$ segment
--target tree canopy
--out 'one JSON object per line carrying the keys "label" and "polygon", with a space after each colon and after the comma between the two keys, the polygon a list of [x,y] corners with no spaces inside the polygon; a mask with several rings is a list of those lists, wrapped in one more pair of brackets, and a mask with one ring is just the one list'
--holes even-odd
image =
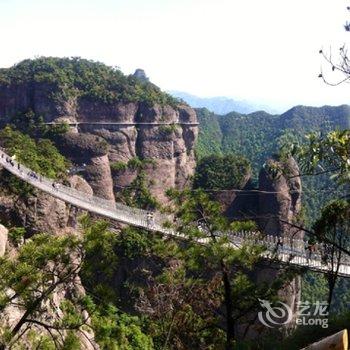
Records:
{"label": "tree canopy", "polygon": [[0,69],[0,85],[12,85],[43,83],[48,84],[53,90],[52,98],[66,100],[72,97],[85,97],[107,103],[111,103],[117,101],[142,101],[151,103],[170,104],[176,106],[179,101],[167,94],[162,92],[158,87],[151,83],[146,81],[142,81],[132,76],[126,76],[116,67],[111,67],[102,63],[76,57],[70,58],[46,57],[35,58],[22,61],[10,68],[6,68]]}
{"label": "tree canopy", "polygon": [[212,156],[205,157],[200,160],[197,165],[194,181],[194,188],[202,188],[208,190],[227,190],[235,188],[239,188],[244,184],[244,180],[247,180],[251,172],[250,164],[247,159],[241,156],[233,155],[220,156],[218,155],[210,155]]}

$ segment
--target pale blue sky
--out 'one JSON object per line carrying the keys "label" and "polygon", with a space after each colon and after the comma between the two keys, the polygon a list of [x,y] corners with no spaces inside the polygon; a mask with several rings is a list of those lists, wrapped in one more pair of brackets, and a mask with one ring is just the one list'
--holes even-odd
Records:
{"label": "pale blue sky", "polygon": [[144,68],[152,81],[164,89],[180,90],[203,96],[213,96],[222,95],[268,103],[272,105],[287,107],[297,104],[313,105],[350,103],[350,84],[332,88],[324,85],[317,77],[322,61],[317,53],[320,47],[328,48],[331,43],[336,53],[340,45],[350,41],[350,34],[343,32],[343,24],[350,15],[346,12],[347,0],[151,0],[63,0],[59,1],[45,0],[0,0],[0,23],[1,43],[0,66],[7,67],[25,58],[39,56],[79,56],[101,61],[110,65],[119,66],[124,73],[130,73],[139,67]]}

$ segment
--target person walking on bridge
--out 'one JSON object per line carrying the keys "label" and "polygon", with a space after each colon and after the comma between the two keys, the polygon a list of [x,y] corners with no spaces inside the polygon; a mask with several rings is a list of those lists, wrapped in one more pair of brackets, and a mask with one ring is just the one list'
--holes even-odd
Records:
{"label": "person walking on bridge", "polygon": [[283,247],[283,242],[281,237],[279,236],[278,235],[277,246],[277,251],[282,251]]}
{"label": "person walking on bridge", "polygon": [[153,227],[154,223],[154,217],[152,212],[147,212],[147,226],[149,227]]}

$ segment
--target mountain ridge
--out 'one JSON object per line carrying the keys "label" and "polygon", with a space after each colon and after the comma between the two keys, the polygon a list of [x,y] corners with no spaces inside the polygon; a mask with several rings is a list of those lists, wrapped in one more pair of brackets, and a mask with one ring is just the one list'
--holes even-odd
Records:
{"label": "mountain ridge", "polygon": [[266,105],[252,102],[244,100],[237,100],[233,98],[223,96],[205,97],[201,97],[185,92],[172,90],[167,92],[176,98],[182,99],[183,101],[187,103],[193,108],[206,108],[212,111],[217,114],[223,115],[228,113],[234,110],[240,113],[249,113],[254,112],[260,110],[266,110],[272,113],[277,113],[277,108],[272,108]]}

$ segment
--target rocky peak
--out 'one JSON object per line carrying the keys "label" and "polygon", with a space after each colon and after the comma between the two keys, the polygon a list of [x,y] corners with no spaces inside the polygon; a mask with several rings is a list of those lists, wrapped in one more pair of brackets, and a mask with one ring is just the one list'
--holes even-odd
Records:
{"label": "rocky peak", "polygon": [[133,75],[136,78],[143,82],[148,82],[149,80],[149,79],[146,74],[144,70],[139,68],[137,69],[136,69]]}

